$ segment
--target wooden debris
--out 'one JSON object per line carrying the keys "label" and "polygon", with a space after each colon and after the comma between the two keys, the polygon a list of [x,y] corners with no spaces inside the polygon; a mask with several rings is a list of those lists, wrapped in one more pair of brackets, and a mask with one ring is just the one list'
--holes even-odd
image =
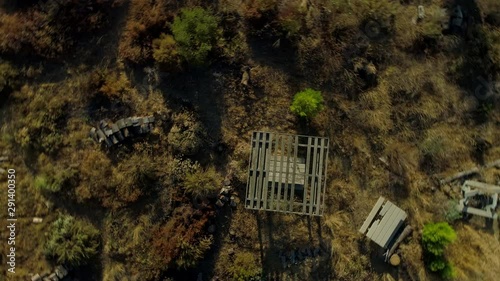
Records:
{"label": "wooden debris", "polygon": [[388,257],[392,257],[392,256],[396,250],[399,246],[405,239],[407,237],[411,234],[413,230],[411,226],[408,225],[403,231],[400,235],[399,237],[387,253],[386,258]]}
{"label": "wooden debris", "polygon": [[487,164],[482,167],[478,167],[468,170],[460,172],[444,179],[440,180],[440,184],[442,185],[447,184],[456,180],[476,174],[478,174],[483,170],[489,169],[494,167],[499,168],[500,168],[500,159],[496,160]]}

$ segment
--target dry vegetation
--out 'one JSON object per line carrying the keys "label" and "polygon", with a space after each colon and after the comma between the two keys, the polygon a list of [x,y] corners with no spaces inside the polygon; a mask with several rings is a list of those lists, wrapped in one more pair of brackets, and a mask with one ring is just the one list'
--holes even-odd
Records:
{"label": "dry vegetation", "polygon": [[[461,1],[423,1],[427,16],[417,23],[417,1],[363,0],[340,1],[264,0],[235,1],[225,0],[210,4],[200,1],[141,0],[119,1],[49,1],[0,4],[0,154],[8,155],[9,161],[0,164],[3,169],[15,168],[17,174],[18,254],[19,270],[11,280],[26,280],[30,273],[49,271],[56,261],[42,254],[52,222],[64,213],[89,222],[101,232],[99,255],[73,273],[85,280],[195,280],[200,271],[205,279],[216,275],[221,280],[251,280],[261,275],[270,280],[436,280],[440,279],[425,268],[420,234],[425,223],[445,221],[449,201],[460,198],[458,183],[440,187],[435,179],[500,158],[500,89],[495,89],[494,81],[500,81],[500,3],[495,0]],[[244,201],[250,132],[260,130],[327,136],[331,139],[325,216],[318,218],[250,212],[241,203],[235,208],[216,209],[214,195],[228,178],[239,198]],[[480,220],[453,222],[458,238],[445,254],[456,269],[456,280],[496,280],[500,273],[500,239]],[[405,210],[415,231],[399,250],[403,264],[396,269],[380,262],[378,247],[364,240],[357,230],[379,195],[387,197]],[[114,121],[124,117],[154,114],[157,120],[151,133],[107,150],[93,142],[87,132],[102,119]],[[178,50],[182,32],[173,32],[172,25],[182,8],[202,7],[204,17],[214,16],[211,27],[190,37],[189,44],[196,44],[196,36],[202,37],[204,63],[194,65]],[[307,88],[319,89],[324,97],[324,110],[311,120],[302,120],[289,111],[294,95]],[[326,255],[282,269],[278,253],[307,245],[319,246],[323,242],[332,250]],[[456,2],[464,6],[471,20],[466,32],[444,35],[440,24],[450,18],[440,12]],[[485,182],[499,183],[500,171],[494,168],[480,175]],[[240,83],[243,70],[249,69],[249,86]],[[33,216],[45,218],[41,225],[30,222]],[[6,264],[2,253],[0,270],[5,271]],[[207,231],[214,224],[216,232]],[[3,188],[0,197],[7,198]]]}

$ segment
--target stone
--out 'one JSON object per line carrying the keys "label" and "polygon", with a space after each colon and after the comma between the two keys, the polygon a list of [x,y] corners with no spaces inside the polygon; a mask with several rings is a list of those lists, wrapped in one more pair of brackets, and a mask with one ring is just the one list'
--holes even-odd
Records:
{"label": "stone", "polygon": [[39,223],[43,222],[43,218],[35,217],[33,217],[33,223]]}
{"label": "stone", "polygon": [[425,11],[424,6],[420,5],[418,7],[418,19],[421,20],[425,17]]}
{"label": "stone", "polygon": [[218,199],[215,204],[219,207],[223,207],[224,205],[224,203],[219,199]]}
{"label": "stone", "polygon": [[59,265],[55,267],[55,274],[61,279],[63,279],[66,275],[67,277],[68,272],[62,265]]}
{"label": "stone", "polygon": [[0,162],[4,162],[8,160],[8,157],[7,156],[3,156],[1,157],[0,158]]}
{"label": "stone", "polygon": [[230,230],[229,232],[230,236],[235,236],[235,231],[234,230]]}
{"label": "stone", "polygon": [[231,183],[230,179],[225,179],[223,183],[224,185],[225,186],[230,188],[232,187],[230,187]]}
{"label": "stone", "polygon": [[31,281],[41,281],[42,279],[39,274],[36,274],[32,276]]}
{"label": "stone", "polygon": [[212,226],[211,224],[208,228],[208,232],[210,233],[214,233],[216,229],[216,226],[212,224]]}
{"label": "stone", "polygon": [[391,256],[390,260],[389,260],[391,265],[396,266],[398,266],[399,265],[401,261],[399,255],[395,254]]}

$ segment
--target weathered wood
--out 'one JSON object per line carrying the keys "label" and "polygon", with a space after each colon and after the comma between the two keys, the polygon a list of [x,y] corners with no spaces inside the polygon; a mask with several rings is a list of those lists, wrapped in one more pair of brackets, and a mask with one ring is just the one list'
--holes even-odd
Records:
{"label": "weathered wood", "polygon": [[386,257],[386,261],[388,260],[397,249],[399,246],[405,239],[407,237],[411,234],[413,230],[411,226],[407,225],[396,241],[390,249]]}
{"label": "weathered wood", "polygon": [[375,205],[372,209],[368,217],[367,217],[359,231],[360,232],[364,234],[368,228],[368,227],[373,220],[374,220],[380,209],[385,199],[384,197],[379,197],[379,198]]}
{"label": "weathered wood", "polygon": [[444,179],[440,180],[440,184],[443,185],[462,178],[465,177],[470,176],[474,174],[478,174],[483,170],[493,168],[493,167],[500,168],[500,159],[495,161],[494,161],[487,164],[481,167],[472,168],[472,169],[460,172]]}

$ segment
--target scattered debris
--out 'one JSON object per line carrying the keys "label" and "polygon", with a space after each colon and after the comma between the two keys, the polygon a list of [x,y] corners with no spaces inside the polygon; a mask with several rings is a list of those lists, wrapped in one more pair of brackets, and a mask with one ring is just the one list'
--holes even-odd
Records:
{"label": "scattered debris", "polygon": [[500,186],[493,185],[475,181],[465,181],[461,188],[462,190],[463,199],[460,200],[457,206],[457,210],[464,213],[481,216],[492,219],[496,220],[498,218],[498,214],[496,214],[496,209],[500,192]]}
{"label": "scattered debris", "polygon": [[481,167],[477,167],[466,171],[461,172],[446,178],[439,181],[441,185],[443,185],[462,178],[473,175],[474,174],[478,174],[483,170],[489,169],[494,167],[499,168],[500,168],[500,159],[497,160],[489,163]]}
{"label": "scattered debris", "polygon": [[35,217],[33,219],[33,223],[39,223],[43,222],[43,218]]}
{"label": "scattered debris", "polygon": [[107,121],[103,120],[100,121],[98,128],[93,127],[90,131],[90,137],[95,141],[99,143],[105,143],[108,148],[122,141],[127,138],[144,134],[149,133],[152,129],[153,124],[155,120],[153,116],[147,116],[145,117],[131,117],[118,120],[116,123],[108,123]]}
{"label": "scattered debris", "polygon": [[57,281],[64,280],[64,279],[68,274],[68,269],[61,265],[59,265],[55,267],[54,272],[50,273],[43,273],[42,275],[38,274],[34,274],[31,278],[31,281]]}

